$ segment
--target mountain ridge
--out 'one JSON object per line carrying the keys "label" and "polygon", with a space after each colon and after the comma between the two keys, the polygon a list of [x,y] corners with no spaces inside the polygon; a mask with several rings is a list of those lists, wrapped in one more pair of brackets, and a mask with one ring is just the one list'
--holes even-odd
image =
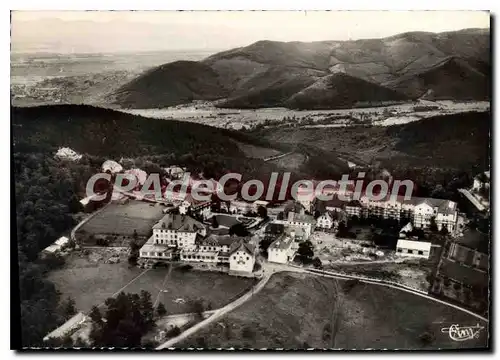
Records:
{"label": "mountain ridge", "polygon": [[[302,92],[320,79],[336,73],[344,73],[350,76],[378,86],[385,95],[381,96],[375,91],[372,99],[359,98],[352,103],[374,102],[388,94],[386,88],[396,93],[394,99],[416,99],[430,92],[438,92],[440,99],[459,100],[482,100],[489,98],[489,77],[491,73],[490,48],[490,30],[473,28],[441,33],[419,32],[409,32],[378,39],[365,39],[341,41],[332,40],[309,42],[292,41],[288,42],[261,40],[246,46],[219,52],[197,62],[186,63],[180,71],[170,64],[160,65],[152,74],[144,73],[137,78],[153,85],[147,89],[140,88],[134,80],[123,86],[114,93],[115,103],[123,107],[142,108],[155,106],[161,108],[197,100],[218,101],[216,106],[232,108],[250,108],[288,106]],[[315,104],[314,109],[336,109],[336,102],[322,102],[319,106],[312,97],[303,103]],[[446,79],[454,86],[432,82],[432,76]],[[455,59],[450,76],[445,75],[450,59]],[[409,81],[417,90],[405,90],[405,81]],[[154,85],[153,77],[165,80],[160,84]],[[444,66],[434,73],[435,66]],[[153,97],[157,100],[152,102],[148,100]],[[461,85],[467,91],[459,90]],[[367,87],[372,85],[359,82]],[[465,79],[462,85],[459,78]],[[366,93],[364,88],[359,93]],[[141,99],[142,92],[146,99]]]}

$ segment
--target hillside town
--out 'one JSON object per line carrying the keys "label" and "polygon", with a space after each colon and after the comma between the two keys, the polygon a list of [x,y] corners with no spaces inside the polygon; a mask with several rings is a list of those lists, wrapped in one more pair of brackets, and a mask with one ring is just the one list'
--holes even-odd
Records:
{"label": "hillside town", "polygon": [[[127,208],[132,205],[154,210],[152,226],[143,230],[122,228],[120,244],[134,244],[128,250],[130,264],[146,270],[166,266],[188,267],[195,270],[221,272],[230,276],[260,279],[277,270],[303,268],[321,271],[343,265],[381,263],[394,264],[407,263],[435,274],[423,282],[419,291],[462,302],[471,308],[485,306],[478,300],[464,300],[457,297],[457,292],[442,289],[441,278],[478,293],[488,272],[489,252],[483,241],[471,245],[466,242],[470,232],[466,225],[478,216],[487,217],[489,213],[467,196],[463,196],[465,209],[470,205],[477,211],[461,211],[457,202],[442,199],[412,197],[407,200],[402,196],[389,196],[376,201],[365,194],[353,201],[354,193],[352,186],[340,195],[339,189],[328,189],[331,200],[320,200],[317,192],[298,192],[297,198],[279,202],[257,200],[252,202],[239,199],[223,202],[214,197],[211,201],[196,201],[190,193],[168,192],[163,185],[163,199],[159,201],[141,194],[139,186],[145,183],[147,174],[139,169],[125,170],[118,162],[108,160],[102,164],[102,171],[116,176],[121,173],[133,174],[137,179],[138,187],[131,191],[116,190],[103,201],[95,201],[92,196],[82,199],[80,204],[90,212],[90,224],[94,215],[114,205],[119,211],[115,220],[119,225],[121,213],[127,220],[129,215]],[[86,225],[74,232],[72,240],[63,236],[44,250],[44,255],[65,254],[73,241],[79,249],[96,245],[109,247],[118,245],[116,234],[112,236],[108,230],[95,231],[90,237]],[[88,320],[81,312],[71,326],[67,325],[48,335],[46,339],[72,334]],[[171,166],[163,171],[163,180],[167,182],[180,179],[187,169],[178,166]],[[478,175],[472,188],[466,191],[479,197],[486,185],[478,180],[488,181],[488,176]],[[400,283],[406,287],[408,283],[403,279]],[[73,159],[75,154],[66,151]],[[380,280],[387,280],[383,275]]]}

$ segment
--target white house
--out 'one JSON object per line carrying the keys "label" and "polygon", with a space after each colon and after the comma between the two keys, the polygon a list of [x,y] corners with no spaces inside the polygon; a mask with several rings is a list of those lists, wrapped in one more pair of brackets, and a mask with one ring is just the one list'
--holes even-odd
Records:
{"label": "white house", "polygon": [[269,246],[268,251],[268,260],[271,262],[286,264],[288,262],[293,260],[294,250],[294,241],[291,236],[283,235],[277,239]]}
{"label": "white house", "polygon": [[69,243],[69,238],[63,236],[58,239],[52,244],[44,249],[43,251],[47,253],[55,253],[59,251],[63,248],[63,246]]}
{"label": "white house", "polygon": [[111,160],[106,160],[102,165],[101,167],[103,172],[109,172],[113,174],[123,171],[123,167],[118,162]]}
{"label": "white house", "polygon": [[229,253],[229,261],[230,271],[249,273],[253,272],[253,270],[255,263],[255,257],[254,250],[255,250],[253,246],[243,241],[239,241],[232,244]]}
{"label": "white house", "polygon": [[424,258],[428,259],[430,257],[431,243],[429,242],[420,241],[406,240],[401,239],[397,241],[396,254],[401,256],[416,257]]}
{"label": "white house", "polygon": [[399,233],[399,238],[404,238],[408,235],[407,234],[412,232],[413,230],[413,226],[411,222],[409,222],[402,228],[401,229]]}
{"label": "white house", "polygon": [[180,255],[180,259],[184,261],[223,263],[229,263],[229,253],[231,245],[236,242],[243,241],[248,241],[248,239],[244,238],[226,235],[215,235],[213,234],[205,238],[200,237],[196,239],[196,245],[184,247]]}
{"label": "white house", "polygon": [[330,229],[332,228],[334,224],[334,220],[330,213],[328,212],[326,212],[324,213],[316,219],[316,226],[317,228],[326,229]]}

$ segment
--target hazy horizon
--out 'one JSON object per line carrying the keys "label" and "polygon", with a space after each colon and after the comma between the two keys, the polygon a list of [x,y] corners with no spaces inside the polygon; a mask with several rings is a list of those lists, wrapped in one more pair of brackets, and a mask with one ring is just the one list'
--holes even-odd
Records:
{"label": "hazy horizon", "polygon": [[490,13],[483,11],[329,11],[188,11],[11,11],[11,53],[119,53],[175,51],[219,51],[248,45],[260,40],[283,41],[320,41],[335,40],[340,41],[387,37],[401,33],[414,31],[439,32],[454,31],[472,28],[490,29]]}

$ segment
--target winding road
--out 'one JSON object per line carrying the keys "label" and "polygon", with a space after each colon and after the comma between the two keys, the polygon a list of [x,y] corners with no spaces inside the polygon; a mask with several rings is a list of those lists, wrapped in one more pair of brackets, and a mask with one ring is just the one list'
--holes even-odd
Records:
{"label": "winding road", "polygon": [[235,309],[250,299],[256,294],[262,290],[273,274],[281,272],[288,272],[305,273],[330,278],[347,280],[354,279],[364,283],[383,286],[407,292],[420,297],[449,306],[466,313],[488,323],[488,319],[469,310],[459,306],[433,297],[422,291],[403,285],[383,280],[371,279],[354,275],[349,275],[328,271],[309,269],[305,269],[299,266],[295,266],[286,264],[272,264],[267,262],[262,264],[264,276],[254,287],[254,288],[233,302],[213,312],[213,315],[207,318],[186,330],[178,336],[168,340],[156,348],[156,350],[169,349],[173,349],[173,345],[177,344],[213,322],[218,320],[226,314]]}

